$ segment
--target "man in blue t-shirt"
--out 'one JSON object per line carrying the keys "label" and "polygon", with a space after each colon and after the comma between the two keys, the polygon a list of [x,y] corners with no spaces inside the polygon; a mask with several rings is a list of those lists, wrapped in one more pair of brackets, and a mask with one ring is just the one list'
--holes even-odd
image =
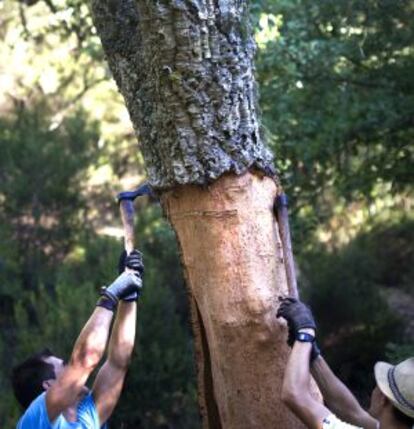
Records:
{"label": "man in blue t-shirt", "polygon": [[[111,285],[101,290],[101,294],[94,311],[82,330],[75,344],[70,358],[67,364],[46,349],[28,359],[13,370],[12,383],[16,397],[25,410],[17,425],[17,429],[64,429],[68,428],[89,429],[98,429],[105,426],[114,409],[119,398],[134,345],[136,321],[136,302],[141,292],[143,267],[142,254],[134,249],[130,254],[121,258],[120,275]],[[91,392],[85,385],[89,376],[98,365],[105,351],[107,342],[111,329],[112,319],[116,311],[116,316],[109,340],[107,358],[97,374]]]}

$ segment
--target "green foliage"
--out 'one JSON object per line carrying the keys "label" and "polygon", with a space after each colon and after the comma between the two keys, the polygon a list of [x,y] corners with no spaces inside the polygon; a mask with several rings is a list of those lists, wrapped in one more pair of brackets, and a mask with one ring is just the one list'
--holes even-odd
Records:
{"label": "green foliage", "polygon": [[[338,373],[362,398],[366,398],[373,380],[370,368],[375,361],[382,358],[395,362],[414,354],[411,337],[389,297],[395,292],[413,297],[414,269],[412,245],[414,226],[409,216],[413,178],[411,141],[413,137],[414,10],[409,2],[381,0],[360,1],[258,0],[251,2],[254,26],[260,34],[257,66],[266,136],[275,152],[284,187],[292,198],[294,232],[304,298],[310,302],[318,318],[323,353]],[[142,173],[142,157],[135,148],[134,136],[120,118],[124,115],[115,88],[109,84],[109,74],[85,3],[79,0],[36,0],[15,2],[10,0],[0,2],[0,50],[6,75],[0,74],[1,85],[10,81],[0,96],[0,315],[0,427],[13,428],[19,413],[7,380],[12,365],[44,345],[67,357],[76,337],[93,308],[99,286],[112,280],[121,244],[96,232],[118,223],[117,208],[110,200],[119,179]],[[194,363],[187,302],[174,235],[161,217],[160,208],[138,201],[137,240],[146,257],[145,290],[139,310],[138,340],[123,395],[113,418],[112,428],[199,428],[196,406]],[[88,177],[102,170],[109,171],[104,180]],[[321,231],[332,238],[322,240]]]}
{"label": "green foliage", "polygon": [[303,276],[306,280],[305,293],[317,316],[322,347],[329,361],[347,384],[364,400],[368,399],[373,381],[371,369],[376,361],[390,358],[393,361],[412,351],[412,344],[408,346],[410,339],[405,333],[407,321],[402,320],[397,307],[391,308],[386,299],[385,290],[404,290],[404,284],[414,284],[414,275],[407,276],[414,261],[411,243],[414,238],[414,223],[409,221],[395,225],[379,225],[368,233],[361,234],[347,246],[338,251],[327,252],[322,246],[319,251],[302,255]]}
{"label": "green foliage", "polygon": [[19,292],[19,288],[12,289],[3,285],[14,280],[16,275],[21,278],[21,286],[27,290],[35,287],[41,281],[48,281],[47,277],[42,279],[38,276],[39,272],[34,267],[43,265],[43,272],[47,275],[46,267],[50,268],[61,262],[73,243],[77,232],[84,228],[82,216],[86,207],[82,184],[88,167],[99,154],[97,149],[98,131],[96,124],[87,122],[84,112],[78,111],[56,124],[51,111],[46,102],[40,101],[28,107],[21,103],[17,103],[11,115],[0,120],[0,222],[8,226],[1,231],[4,241],[2,257],[7,250],[9,262],[5,257],[0,274],[0,294],[9,296]]}
{"label": "green foliage", "polygon": [[388,343],[386,352],[387,356],[387,361],[392,362],[390,363],[396,364],[406,359],[410,358],[414,356],[414,344],[406,344]]}
{"label": "green foliage", "polygon": [[[82,183],[89,166],[99,154],[96,145],[98,138],[98,126],[90,121],[83,110],[75,110],[60,121],[55,117],[53,109],[46,100],[33,98],[25,103],[15,100],[13,107],[0,121],[0,297],[0,320],[2,328],[0,336],[0,359],[2,371],[0,426],[12,427],[11,418],[15,420],[18,410],[11,396],[7,376],[11,366],[28,353],[32,353],[41,345],[49,343],[62,352],[70,347],[68,340],[70,335],[75,338],[74,330],[80,331],[80,319],[75,324],[72,318],[80,313],[74,310],[75,300],[71,301],[73,307],[67,308],[62,304],[68,296],[79,300],[80,294],[70,293],[65,282],[55,287],[55,273],[71,249],[80,231],[87,229],[82,218],[87,207]],[[56,329],[61,325],[68,337]]]}
{"label": "green foliage", "polygon": [[47,34],[50,33],[57,35],[62,43],[68,42],[72,37],[76,37],[76,48],[73,53],[78,56],[82,51],[87,52],[93,61],[102,60],[102,52],[98,38],[94,37],[95,33],[87,4],[80,0],[66,0],[62,2],[58,2],[51,0],[17,0],[21,3],[31,6],[36,6],[37,10],[42,10],[44,16],[49,16],[48,20],[42,22],[41,26],[33,26],[26,14],[28,9],[24,7],[20,7],[20,14],[22,18],[23,30],[22,34],[25,38],[34,40],[39,44],[44,43]]}
{"label": "green foliage", "polygon": [[277,154],[284,184],[295,201],[295,209],[306,207],[308,212],[299,219],[308,223],[310,215],[316,218],[313,223],[327,220],[333,213],[332,199],[350,201],[360,199],[371,200],[378,192],[378,187],[385,193],[406,192],[413,184],[413,162],[414,104],[412,76],[414,72],[414,30],[411,24],[414,17],[414,10],[410,2],[368,1],[334,1],[314,2],[308,0],[260,1],[261,11],[280,17],[273,25],[282,22],[279,38],[269,40],[259,54],[258,69],[261,88],[261,101],[268,137]]}

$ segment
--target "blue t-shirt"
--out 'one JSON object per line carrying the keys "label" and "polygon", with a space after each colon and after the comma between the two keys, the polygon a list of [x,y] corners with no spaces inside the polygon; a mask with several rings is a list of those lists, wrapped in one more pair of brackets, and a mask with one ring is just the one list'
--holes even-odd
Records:
{"label": "blue t-shirt", "polygon": [[[90,393],[78,404],[77,411],[77,422],[69,422],[61,415],[57,418],[53,424],[49,420],[46,405],[46,392],[44,392],[35,399],[18,422],[16,429],[100,429],[99,423],[99,419],[92,394]],[[101,429],[107,429],[106,424]]]}

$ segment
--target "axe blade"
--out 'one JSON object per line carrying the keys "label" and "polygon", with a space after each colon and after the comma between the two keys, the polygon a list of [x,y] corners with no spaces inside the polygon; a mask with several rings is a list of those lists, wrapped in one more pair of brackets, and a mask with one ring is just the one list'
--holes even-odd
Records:
{"label": "axe blade", "polygon": [[141,185],[134,191],[130,191],[122,192],[117,195],[117,199],[120,209],[121,217],[123,225],[124,233],[124,247],[128,255],[135,248],[134,230],[134,220],[135,216],[134,201],[139,196],[147,195],[151,197],[155,196],[153,191],[149,183],[145,181],[145,183]]}
{"label": "axe blade", "polygon": [[136,189],[134,191],[130,191],[122,192],[117,195],[117,199],[118,203],[119,203],[124,200],[129,200],[134,201],[137,197],[145,195],[155,198],[155,195],[153,190],[149,182],[145,182]]}

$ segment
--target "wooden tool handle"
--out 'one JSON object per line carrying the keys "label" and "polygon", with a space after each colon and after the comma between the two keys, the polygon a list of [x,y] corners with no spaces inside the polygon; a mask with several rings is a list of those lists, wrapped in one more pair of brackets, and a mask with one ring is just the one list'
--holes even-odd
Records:
{"label": "wooden tool handle", "polygon": [[288,204],[286,194],[281,194],[278,198],[276,204],[276,210],[280,236],[282,243],[287,280],[289,292],[289,295],[295,298],[299,298],[293,254],[291,239],[288,211]]}
{"label": "wooden tool handle", "polygon": [[121,200],[119,204],[124,231],[124,247],[128,255],[134,248],[134,208],[133,201],[127,199]]}

